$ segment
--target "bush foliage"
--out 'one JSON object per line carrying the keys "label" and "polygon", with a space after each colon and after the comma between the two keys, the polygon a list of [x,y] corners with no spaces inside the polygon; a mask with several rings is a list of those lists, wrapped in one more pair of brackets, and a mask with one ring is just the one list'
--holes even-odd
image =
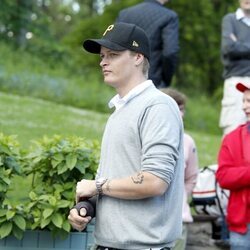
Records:
{"label": "bush foliage", "polygon": [[[55,234],[59,234],[64,237],[69,233],[71,228],[67,218],[69,210],[74,205],[75,187],[77,182],[84,178],[89,179],[93,179],[98,165],[99,153],[99,143],[95,141],[86,141],[85,139],[77,137],[65,138],[58,136],[51,138],[44,138],[40,140],[34,141],[34,146],[24,153],[19,153],[18,142],[12,137],[0,134],[0,148],[1,170],[2,175],[0,180],[1,188],[0,192],[1,196],[0,219],[0,239],[13,234],[16,238],[21,239],[24,231],[28,229],[31,230],[48,230]],[[29,196],[24,199],[9,197],[8,193],[11,189],[11,183],[14,175],[21,175],[25,177],[27,186],[27,178],[32,175],[32,181],[30,184],[30,189]],[[21,190],[16,190],[17,193]]]}

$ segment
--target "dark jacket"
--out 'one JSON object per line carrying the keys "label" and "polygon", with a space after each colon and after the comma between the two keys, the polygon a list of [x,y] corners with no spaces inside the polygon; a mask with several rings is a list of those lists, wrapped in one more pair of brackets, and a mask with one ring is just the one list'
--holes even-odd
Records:
{"label": "dark jacket", "polygon": [[140,27],[145,30],[150,40],[151,46],[151,55],[150,64],[149,77],[154,83],[158,87],[166,87],[170,85],[172,77],[175,71],[177,64],[177,58],[179,50],[178,27],[179,29],[178,18],[177,14],[173,11],[165,7],[156,0],[145,0],[144,2],[123,10],[119,14],[116,22],[124,22],[136,24]]}
{"label": "dark jacket", "polygon": [[[222,39],[221,52],[222,60],[224,67],[223,77],[226,79],[233,76],[239,76],[241,77],[246,76],[250,76],[250,27],[248,26],[240,20],[237,20],[235,13],[231,13],[226,15],[223,19],[222,24]],[[235,42],[229,37],[232,32],[238,40]]]}

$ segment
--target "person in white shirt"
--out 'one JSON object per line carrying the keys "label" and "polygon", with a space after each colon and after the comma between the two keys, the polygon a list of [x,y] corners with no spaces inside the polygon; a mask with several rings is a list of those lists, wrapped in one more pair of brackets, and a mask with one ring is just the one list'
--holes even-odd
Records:
{"label": "person in white shirt", "polygon": [[224,135],[235,129],[237,126],[246,122],[246,118],[244,113],[241,108],[242,104],[242,93],[236,90],[236,84],[240,82],[245,82],[246,84],[250,84],[250,0],[239,0],[240,5],[236,12],[225,15],[222,21],[222,30],[221,53],[222,62],[224,67],[223,75],[224,79],[224,86],[222,104],[219,125],[222,129]]}
{"label": "person in white shirt", "polygon": [[[181,238],[178,239],[174,248],[174,250],[185,250],[186,248],[187,236],[188,232],[187,231],[187,227],[186,223],[190,223],[193,222],[193,218],[191,212],[189,204],[189,199],[195,186],[199,170],[198,156],[197,151],[196,145],[194,139],[190,135],[185,132],[184,135],[184,155],[185,161],[184,180],[185,190],[183,198],[183,209],[182,213],[183,225],[183,230]],[[173,98],[176,102],[180,110],[183,119],[185,114],[186,100],[186,96],[182,93],[173,88],[169,88],[165,88],[159,89],[164,93],[168,95]]]}

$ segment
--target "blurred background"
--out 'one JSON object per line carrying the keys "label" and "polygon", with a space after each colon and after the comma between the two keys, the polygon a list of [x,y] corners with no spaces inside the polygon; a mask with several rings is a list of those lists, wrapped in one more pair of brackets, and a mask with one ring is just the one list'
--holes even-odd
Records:
{"label": "blurred background", "polygon": [[[128,6],[136,4],[140,0],[32,0],[0,0],[0,132],[8,134],[16,134],[23,145],[28,146],[30,140],[46,135],[60,134],[67,135],[77,135],[100,140],[109,111],[107,103],[114,94],[114,90],[104,84],[99,68],[99,56],[90,55],[82,50],[82,41],[88,38],[100,37],[107,26],[114,22],[119,11]],[[237,8],[238,2],[234,0],[223,1],[219,0],[175,0],[165,5],[178,13],[180,24],[180,53],[178,69],[173,79],[172,86],[184,92],[188,97],[185,121],[185,128],[193,136],[197,143],[201,165],[211,164],[216,161],[217,153],[221,138],[221,133],[218,124],[223,83],[220,53],[221,19],[227,13],[233,11]]]}

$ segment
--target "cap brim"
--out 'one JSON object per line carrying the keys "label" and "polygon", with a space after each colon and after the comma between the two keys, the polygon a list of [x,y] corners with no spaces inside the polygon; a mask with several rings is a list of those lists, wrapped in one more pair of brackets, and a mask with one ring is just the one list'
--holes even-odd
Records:
{"label": "cap brim", "polygon": [[83,46],[85,50],[91,53],[98,54],[100,53],[101,47],[102,46],[115,51],[121,51],[126,50],[126,48],[119,45],[111,41],[103,39],[89,39],[84,41]]}
{"label": "cap brim", "polygon": [[240,92],[244,92],[245,90],[249,90],[250,88],[245,85],[242,83],[237,83],[236,87]]}

